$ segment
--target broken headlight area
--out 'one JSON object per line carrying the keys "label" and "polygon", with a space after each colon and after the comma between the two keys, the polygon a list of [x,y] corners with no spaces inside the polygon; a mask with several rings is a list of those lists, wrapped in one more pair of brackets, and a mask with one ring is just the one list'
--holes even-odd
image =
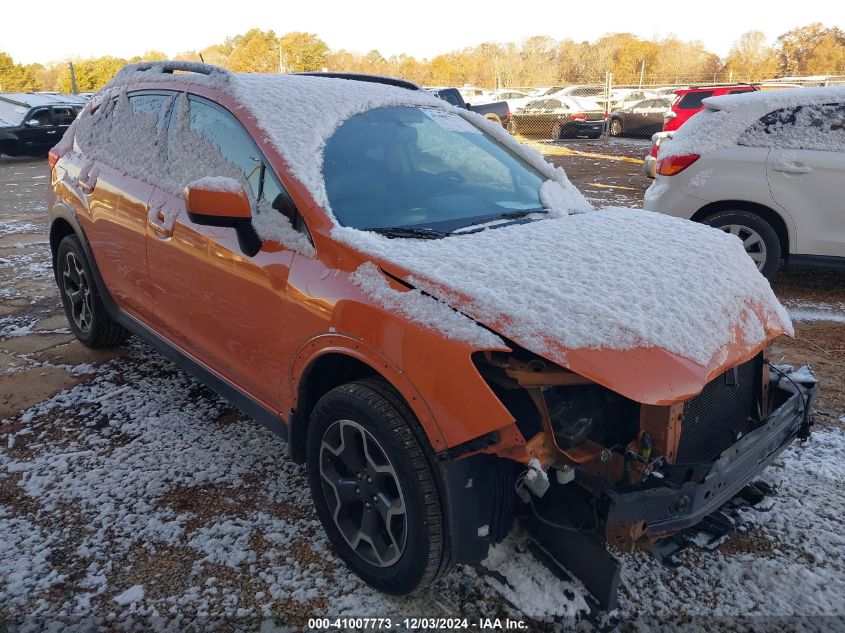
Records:
{"label": "broken headlight area", "polygon": [[756,502],[767,491],[752,482],[796,437],[806,437],[811,423],[811,407],[818,385],[810,369],[769,365],[764,352],[712,379],[696,397],[667,406],[641,405],[569,371],[526,353],[485,353],[475,357],[477,367],[500,400],[509,409],[526,441],[523,455],[505,455],[523,463],[521,474],[516,477],[517,494],[525,503],[514,506],[527,514],[530,529],[541,548],[581,579],[604,608],[614,602],[619,565],[607,551],[606,542],[624,551],[644,549],[664,560],[687,538],[678,536],[702,526],[723,526],[728,532],[733,524],[720,515],[731,501]]}

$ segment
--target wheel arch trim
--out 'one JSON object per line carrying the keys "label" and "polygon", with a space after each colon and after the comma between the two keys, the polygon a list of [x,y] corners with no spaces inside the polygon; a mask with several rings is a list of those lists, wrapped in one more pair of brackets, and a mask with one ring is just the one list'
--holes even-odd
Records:
{"label": "wheel arch trim", "polygon": [[364,341],[346,334],[334,333],[324,333],[311,338],[299,348],[290,365],[289,378],[293,399],[291,403],[289,451],[298,462],[304,454],[304,446],[299,444],[304,434],[302,429],[307,428],[309,412],[303,409],[309,404],[305,399],[307,386],[318,361],[332,355],[351,359],[365,365],[376,375],[382,378],[396,390],[416,417],[424,431],[431,447],[436,452],[445,449],[447,445],[439,425],[422,395],[405,372],[383,354]]}

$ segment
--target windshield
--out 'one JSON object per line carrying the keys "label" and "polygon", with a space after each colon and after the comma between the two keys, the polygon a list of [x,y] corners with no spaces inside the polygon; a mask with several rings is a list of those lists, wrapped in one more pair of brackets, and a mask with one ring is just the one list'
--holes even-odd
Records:
{"label": "windshield", "polygon": [[333,212],[340,224],[361,229],[397,227],[423,228],[446,232],[484,220],[542,210],[538,191],[544,179],[536,170],[456,113],[425,107],[387,107],[368,111],[346,120],[326,143],[323,172],[328,199]]}

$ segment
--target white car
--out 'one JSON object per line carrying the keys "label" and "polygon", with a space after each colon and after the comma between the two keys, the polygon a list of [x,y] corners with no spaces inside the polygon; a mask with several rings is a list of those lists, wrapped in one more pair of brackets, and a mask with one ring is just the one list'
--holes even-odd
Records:
{"label": "white car", "polygon": [[504,88],[490,94],[491,101],[506,101],[512,114],[525,108],[527,104],[535,100],[537,98],[527,93],[511,89]]}
{"label": "white car", "polygon": [[845,111],[845,86],[737,94],[704,99],[705,108],[660,144],[657,159],[657,177],[644,195],[644,208],[702,222],[737,235],[762,273],[771,279],[782,259],[792,263],[845,265]]}
{"label": "white car", "polygon": [[[609,99],[610,110],[614,111],[626,108],[645,100],[656,98],[658,95],[654,92],[649,90],[627,89],[615,89],[610,92]],[[598,100],[603,103],[603,99]]]}

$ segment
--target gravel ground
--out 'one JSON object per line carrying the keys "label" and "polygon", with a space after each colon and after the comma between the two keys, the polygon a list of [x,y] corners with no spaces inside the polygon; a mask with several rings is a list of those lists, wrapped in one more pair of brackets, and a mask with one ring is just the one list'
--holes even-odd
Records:
{"label": "gravel ground", "polygon": [[[121,349],[93,352],[77,344],[67,329],[50,271],[44,203],[48,181],[44,160],[0,160],[0,618],[21,619],[35,627],[40,621],[101,624],[113,628],[136,623],[228,629],[257,628],[260,617],[302,628],[309,617],[346,616],[392,617],[415,616],[517,618],[533,630],[573,625],[608,627],[622,621],[641,631],[659,621],[692,622],[707,630],[756,625],[828,630],[841,624],[845,609],[845,573],[841,524],[845,511],[845,280],[840,272],[787,270],[775,280],[774,289],[796,318],[796,337],[777,342],[775,359],[797,365],[809,360],[824,384],[818,399],[818,424],[812,439],[787,451],[764,477],[778,488],[762,508],[742,514],[746,529],[711,552],[691,548],[681,554],[678,569],[663,567],[644,554],[625,555],[619,610],[609,615],[590,613],[581,586],[557,578],[534,558],[519,527],[481,566],[460,568],[417,596],[401,599],[377,594],[350,575],[330,550],[309,501],[303,469],[288,461],[284,444],[140,342],[134,340]],[[647,149],[645,142],[619,141],[563,143],[544,148],[594,203],[638,205],[647,182],[640,174],[638,160]]]}

